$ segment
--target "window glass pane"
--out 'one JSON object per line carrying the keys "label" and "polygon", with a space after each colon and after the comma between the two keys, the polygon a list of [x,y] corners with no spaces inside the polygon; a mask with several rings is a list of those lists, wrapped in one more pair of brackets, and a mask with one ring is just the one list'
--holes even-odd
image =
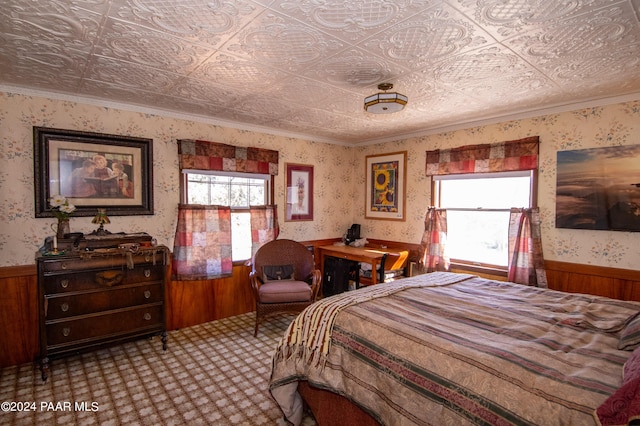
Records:
{"label": "window glass pane", "polygon": [[265,189],[266,189],[265,181],[261,180],[251,179],[250,182],[250,190],[249,205],[261,205],[265,204],[264,200],[266,199],[266,193]]}
{"label": "window glass pane", "polygon": [[449,258],[472,263],[485,264],[506,267],[508,260],[508,232],[509,210],[513,207],[530,207],[532,180],[534,175],[529,171],[486,174],[452,175],[435,178],[440,199],[440,207],[446,208],[448,225],[447,246]]}
{"label": "window glass pane", "polygon": [[190,204],[209,204],[209,185],[207,182],[195,181],[189,181],[189,189],[188,193],[189,197],[188,202]]}
{"label": "window glass pane", "polygon": [[517,177],[445,180],[441,180],[441,203],[444,208],[472,208],[507,209],[513,207],[528,207],[530,202],[530,176]]}
{"label": "window glass pane", "polygon": [[447,243],[448,253],[451,258],[455,259],[501,266],[507,266],[508,258],[508,234],[509,212],[497,211],[465,211],[447,210]]}
{"label": "window glass pane", "polygon": [[248,192],[247,179],[245,178],[231,177],[229,191],[230,189],[230,202],[232,207],[249,207]]}
{"label": "window glass pane", "polygon": [[251,233],[250,214],[247,212],[234,212],[231,214],[232,228],[232,260],[242,260],[251,258]]}
{"label": "window glass pane", "polygon": [[[230,204],[229,192],[228,177],[223,180],[219,179],[212,179],[209,186],[210,192],[210,200],[207,204],[214,205],[222,205],[229,206]],[[223,181],[227,179],[227,182]]]}
{"label": "window glass pane", "polygon": [[[271,179],[269,175],[216,172],[217,174],[186,172],[186,188],[188,196],[186,202],[191,204],[224,205],[237,209],[248,208],[252,205],[264,205],[269,203],[269,183]],[[251,255],[251,236],[250,213],[236,210],[231,215],[232,227],[232,257],[233,261],[249,259]]]}

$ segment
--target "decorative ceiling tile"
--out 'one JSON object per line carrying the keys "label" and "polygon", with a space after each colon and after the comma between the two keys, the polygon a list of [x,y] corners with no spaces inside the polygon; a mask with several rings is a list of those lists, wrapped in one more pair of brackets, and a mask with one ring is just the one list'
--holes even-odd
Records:
{"label": "decorative ceiling tile", "polygon": [[208,59],[189,76],[203,81],[218,82],[222,82],[225,86],[234,87],[240,90],[244,90],[260,92],[267,90],[291,75],[279,69],[271,67],[261,66],[250,60],[243,58],[238,58],[232,55],[224,53],[219,53]]}
{"label": "decorative ceiling tile", "polygon": [[295,72],[314,63],[319,62],[321,58],[334,54],[340,49],[344,47],[342,43],[307,25],[302,24],[295,20],[278,14],[270,13],[261,16],[251,25],[244,28],[237,36],[230,40],[226,48],[231,52],[237,55],[241,55],[258,62],[275,66]]}
{"label": "decorative ceiling tile", "polygon": [[156,0],[152,2],[140,0],[114,0],[110,16],[123,21],[134,23],[196,43],[218,47],[227,40],[229,36],[235,33],[262,11],[250,0],[191,0],[187,1],[173,0]]}
{"label": "decorative ceiling tile", "polygon": [[562,21],[590,13],[604,6],[610,6],[615,3],[624,3],[624,0],[578,0],[560,1],[538,0],[516,0],[512,1],[496,0],[458,0],[458,6],[462,11],[470,16],[487,31],[495,35],[499,41],[538,28],[541,24],[551,26],[561,25]]}
{"label": "decorative ceiling tile", "polygon": [[441,5],[414,16],[410,19],[381,32],[363,43],[368,51],[374,51],[389,61],[400,62],[413,69],[421,68],[443,59],[474,48],[485,46],[493,42],[483,31],[455,10],[445,5]]}
{"label": "decorative ceiling tile", "polygon": [[120,61],[114,61],[113,59],[104,57],[95,57],[93,62],[87,71],[85,78],[88,81],[99,81],[130,90],[141,89],[146,91],[159,92],[166,92],[174,83],[177,75],[166,72],[159,72],[156,68],[128,62]]}
{"label": "decorative ceiling tile", "polygon": [[[400,138],[404,135],[437,131],[493,117],[497,119],[552,108],[621,97],[640,97],[640,0],[628,0],[240,0],[3,0],[0,4],[0,90],[17,92],[39,90],[46,96],[67,95],[159,111],[216,121],[232,126],[332,142],[358,144]],[[410,99],[406,107],[396,114],[380,115],[364,112],[363,97],[376,93],[378,84],[387,82]]]}
{"label": "decorative ceiling tile", "polygon": [[430,6],[435,2],[424,0],[420,1],[402,0],[380,0],[376,1],[358,0],[347,1],[341,0],[304,0],[302,1],[288,1],[272,6],[282,13],[298,17],[301,21],[318,28],[334,36],[349,42],[356,42],[386,29]]}
{"label": "decorative ceiling tile", "polygon": [[95,47],[94,54],[98,56],[110,58],[116,62],[127,61],[163,70],[186,73],[192,72],[196,67],[213,54],[213,50],[193,44],[186,40],[176,38],[169,34],[155,31],[136,25],[112,20],[108,20],[104,25],[106,32]]}
{"label": "decorative ceiling tile", "polygon": [[640,44],[640,33],[638,29],[638,18],[634,17],[629,5],[622,7],[618,4],[598,10],[587,16],[582,16],[565,21],[560,25],[553,25],[549,23],[543,23],[528,33],[506,41],[505,44],[529,61],[543,66],[547,63],[561,60],[574,63],[574,66],[591,57],[614,51],[623,46]]}
{"label": "decorative ceiling tile", "polygon": [[328,58],[322,62],[321,66],[307,70],[303,75],[312,79],[333,85],[338,85],[346,88],[353,87],[377,86],[377,84],[391,80],[396,81],[398,76],[408,72],[399,64],[389,62],[380,57],[372,55],[360,49],[350,49]]}

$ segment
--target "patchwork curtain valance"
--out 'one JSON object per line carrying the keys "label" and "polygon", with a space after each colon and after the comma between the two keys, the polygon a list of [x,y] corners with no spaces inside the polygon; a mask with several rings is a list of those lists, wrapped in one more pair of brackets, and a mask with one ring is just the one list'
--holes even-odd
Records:
{"label": "patchwork curtain valance", "polygon": [[219,143],[200,140],[182,139],[178,141],[179,166],[181,170],[186,169],[221,171],[255,173],[277,175],[278,169],[279,151],[250,147],[240,147]]}
{"label": "patchwork curtain valance", "polygon": [[532,170],[538,168],[539,136],[534,136],[518,140],[489,144],[469,145],[456,148],[426,151],[426,176],[454,174],[482,173],[524,170]]}

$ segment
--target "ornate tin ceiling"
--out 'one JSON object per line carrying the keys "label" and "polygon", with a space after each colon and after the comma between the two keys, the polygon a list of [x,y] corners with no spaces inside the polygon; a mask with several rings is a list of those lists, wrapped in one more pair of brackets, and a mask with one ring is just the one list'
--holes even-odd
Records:
{"label": "ornate tin ceiling", "polygon": [[[431,132],[470,123],[623,96],[640,94],[640,0],[289,0],[2,0],[0,7],[0,87],[107,101],[143,108],[196,116],[224,125],[348,144],[359,144]],[[395,90],[410,98],[403,112],[378,116],[363,111],[363,98],[377,92],[378,83],[392,82]]]}

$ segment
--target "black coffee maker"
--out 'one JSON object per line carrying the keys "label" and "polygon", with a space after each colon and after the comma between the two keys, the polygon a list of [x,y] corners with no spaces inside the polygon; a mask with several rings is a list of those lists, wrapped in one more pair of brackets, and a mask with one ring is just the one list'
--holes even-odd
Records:
{"label": "black coffee maker", "polygon": [[352,225],[347,231],[345,235],[344,240],[345,244],[349,245],[350,243],[355,241],[360,238],[360,224],[352,224]]}

